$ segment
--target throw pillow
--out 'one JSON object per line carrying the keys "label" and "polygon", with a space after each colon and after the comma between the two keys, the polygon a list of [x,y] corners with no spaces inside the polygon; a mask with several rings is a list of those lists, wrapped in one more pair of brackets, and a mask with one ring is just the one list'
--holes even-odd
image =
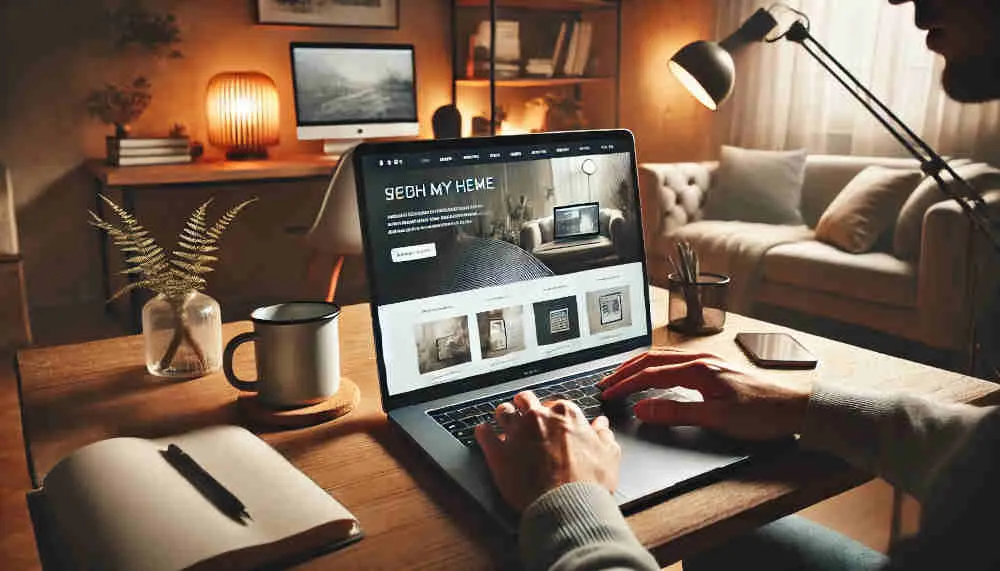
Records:
{"label": "throw pillow", "polygon": [[[897,220],[893,240],[893,252],[899,258],[912,261],[918,260],[920,254],[923,220],[926,213],[934,204],[950,199],[939,188],[933,177],[926,177],[913,192],[902,207]],[[955,160],[949,163],[959,176],[981,192],[994,188],[1000,187],[1000,170],[985,163],[968,162],[956,164]],[[950,175],[943,173],[945,181],[950,181]]]}
{"label": "throw pillow", "polygon": [[784,225],[801,225],[803,221],[799,208],[800,204],[806,159],[806,150],[782,151],[765,151],[723,146],[718,170],[712,187],[706,198],[705,219],[734,220]]}
{"label": "throw pillow", "polygon": [[882,233],[889,229],[896,219],[901,207],[920,180],[922,173],[915,170],[894,169],[878,166],[869,166],[856,175],[834,199],[826,209],[818,222],[815,233],[816,239],[830,244],[851,253],[861,253],[869,251]]}

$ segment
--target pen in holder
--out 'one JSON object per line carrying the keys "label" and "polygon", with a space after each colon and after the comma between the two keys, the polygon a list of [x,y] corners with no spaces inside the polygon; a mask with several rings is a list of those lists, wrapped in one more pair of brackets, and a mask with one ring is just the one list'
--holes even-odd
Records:
{"label": "pen in holder", "polygon": [[675,272],[668,276],[669,301],[668,308],[668,328],[687,335],[706,335],[720,332],[724,327],[730,278],[722,275],[700,272],[698,256],[687,242],[678,242],[677,247],[677,262],[672,257],[668,258]]}

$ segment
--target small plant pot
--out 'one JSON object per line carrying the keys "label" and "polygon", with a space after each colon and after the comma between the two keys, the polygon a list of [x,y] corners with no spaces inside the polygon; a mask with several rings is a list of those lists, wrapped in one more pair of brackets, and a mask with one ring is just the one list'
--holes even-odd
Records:
{"label": "small plant pot", "polygon": [[700,273],[697,283],[691,284],[685,282],[679,274],[669,274],[668,279],[669,300],[668,305],[668,328],[680,333],[693,336],[714,334],[722,331],[725,324],[730,278],[724,275],[709,273]]}

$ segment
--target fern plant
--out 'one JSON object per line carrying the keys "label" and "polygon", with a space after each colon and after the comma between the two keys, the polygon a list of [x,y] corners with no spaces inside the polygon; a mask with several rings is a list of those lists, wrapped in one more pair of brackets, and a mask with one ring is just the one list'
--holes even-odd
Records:
{"label": "fern plant", "polygon": [[203,290],[207,284],[205,275],[213,271],[212,264],[218,261],[216,254],[222,235],[242,210],[258,199],[244,201],[229,209],[210,225],[208,218],[208,208],[214,199],[209,199],[192,212],[178,238],[176,248],[168,254],[156,241],[149,231],[141,225],[133,215],[103,195],[99,195],[119,220],[119,224],[112,224],[91,211],[91,224],[107,233],[122,252],[127,266],[121,273],[136,277],[110,297],[108,303],[138,288],[144,288],[162,296],[169,303],[174,319],[172,338],[159,361],[159,370],[169,369],[179,348],[186,343],[195,354],[204,368],[206,364],[205,354],[192,333],[186,319],[185,304],[191,292]]}

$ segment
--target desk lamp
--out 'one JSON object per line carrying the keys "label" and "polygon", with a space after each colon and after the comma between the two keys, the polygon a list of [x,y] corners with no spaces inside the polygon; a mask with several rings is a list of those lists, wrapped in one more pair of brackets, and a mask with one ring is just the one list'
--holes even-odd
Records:
{"label": "desk lamp", "polygon": [[279,104],[277,87],[271,78],[260,72],[226,72],[215,75],[209,82],[206,95],[206,111],[209,143],[226,149],[226,158],[232,160],[267,158],[267,146],[276,145],[279,141]]}
{"label": "desk lamp", "polygon": [[[862,104],[904,148],[919,161],[923,172],[934,179],[945,194],[957,202],[976,229],[988,239],[1000,256],[1000,238],[995,222],[990,219],[981,193],[958,175],[948,163],[901,120],[810,34],[810,21],[806,14],[782,4],[776,4],[767,9],[760,9],[749,18],[732,34],[720,42],[696,41],[684,47],[675,54],[669,63],[671,71],[687,90],[705,106],[714,111],[727,99],[732,92],[735,78],[735,65],[732,55],[754,42],[775,42],[783,38],[800,45]],[[778,25],[778,17],[791,15],[795,20],[786,29]],[[956,184],[948,184],[941,175],[946,171]]]}

